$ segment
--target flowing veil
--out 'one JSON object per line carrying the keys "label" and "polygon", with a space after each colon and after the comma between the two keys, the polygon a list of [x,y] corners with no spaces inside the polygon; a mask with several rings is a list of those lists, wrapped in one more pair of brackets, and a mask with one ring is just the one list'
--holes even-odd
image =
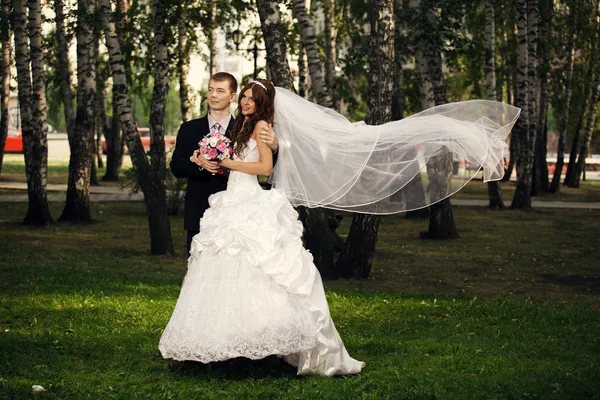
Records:
{"label": "flowing veil", "polygon": [[363,122],[352,123],[335,111],[310,102],[286,89],[276,87],[274,128],[279,142],[278,160],[270,179],[274,188],[282,190],[294,206],[319,207],[374,214],[389,214],[422,208],[443,200],[457,191],[482,170],[484,181],[500,180],[504,173],[504,158],[508,148],[505,140],[520,113],[520,109],[500,102],[476,100],[453,103],[434,107],[404,119],[370,127]]}

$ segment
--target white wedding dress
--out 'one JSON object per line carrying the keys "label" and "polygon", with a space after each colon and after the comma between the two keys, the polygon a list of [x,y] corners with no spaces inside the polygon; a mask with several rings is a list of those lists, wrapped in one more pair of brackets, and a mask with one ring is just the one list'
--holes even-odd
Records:
{"label": "white wedding dress", "polygon": [[[278,355],[297,368],[297,374],[319,374],[328,376],[359,373],[365,364],[350,357],[332,321],[320,275],[313,262],[311,254],[304,248],[301,239],[303,228],[296,212],[281,190],[262,190],[256,176],[232,171],[229,177],[227,190],[212,195],[209,200],[210,205],[200,222],[200,233],[193,238],[187,270],[176,306],[158,346],[163,357],[180,361],[191,360],[207,363],[241,357],[260,359],[270,355]],[[253,162],[260,160],[256,142],[251,138],[240,161]]]}

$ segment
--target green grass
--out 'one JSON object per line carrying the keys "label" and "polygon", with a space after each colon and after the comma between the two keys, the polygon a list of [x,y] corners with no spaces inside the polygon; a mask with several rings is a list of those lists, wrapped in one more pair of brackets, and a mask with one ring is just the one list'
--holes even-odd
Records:
{"label": "green grass", "polygon": [[[0,176],[0,181],[26,182],[25,167],[22,154],[7,154],[2,164],[2,170]],[[68,161],[62,160],[54,160],[50,159],[48,167],[48,183],[53,184],[68,184]],[[126,170],[131,169],[131,163],[129,158],[124,158],[124,166],[121,171],[124,174]],[[102,186],[120,186],[121,182],[107,182],[101,181]],[[101,179],[105,172],[105,168],[97,168],[97,177]]]}
{"label": "green grass", "polygon": [[[561,185],[559,193],[534,196],[533,199],[543,201],[561,201],[584,202],[600,202],[600,181],[596,181],[588,180],[581,183],[580,188],[572,188]],[[451,198],[464,199],[488,199],[488,193],[487,184],[479,180],[472,180],[460,191]],[[506,206],[510,206],[515,190],[515,182],[503,182],[501,185],[502,194]]]}
{"label": "green grass", "polygon": [[[448,242],[418,240],[418,232],[427,228],[424,221],[408,221],[400,216],[383,218],[371,279],[364,281],[346,280],[326,283],[332,316],[351,355],[368,363],[361,375],[331,379],[315,376],[297,377],[293,369],[267,362],[233,362],[208,368],[194,363],[169,363],[161,358],[156,345],[172,312],[186,268],[181,217],[171,221],[179,257],[149,257],[145,210],[141,203],[94,204],[94,224],[85,225],[60,224],[38,230],[20,225],[26,204],[1,204],[0,221],[0,398],[73,399],[180,399],[184,398],[331,399],[534,399],[599,398],[600,322],[600,282],[593,247],[600,232],[599,212],[575,210],[521,212],[463,208],[454,209],[462,239]],[[31,385],[43,385],[48,392],[31,394]],[[51,204],[54,217],[58,215],[63,204]],[[347,232],[350,218],[345,218],[340,231]]]}

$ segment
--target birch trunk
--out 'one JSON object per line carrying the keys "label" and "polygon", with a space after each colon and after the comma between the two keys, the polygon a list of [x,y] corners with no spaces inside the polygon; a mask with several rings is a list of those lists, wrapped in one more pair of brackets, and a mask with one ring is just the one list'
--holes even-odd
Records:
{"label": "birch trunk", "polygon": [[161,222],[166,218],[166,204],[160,194],[161,181],[153,175],[150,165],[144,151],[132,114],[123,56],[121,52],[114,24],[110,19],[111,11],[110,0],[101,0],[101,20],[110,60],[116,104],[120,121],[122,125],[125,138],[134,169],[143,194],[146,205],[150,231],[151,247],[151,254],[174,254],[174,250],[170,232],[163,229],[165,225]]}
{"label": "birch trunk", "polygon": [[517,179],[516,188],[511,207],[521,209],[527,209],[531,208],[531,176],[532,164],[529,160],[529,120],[528,83],[528,41],[527,4],[527,0],[517,0],[518,46],[517,91],[516,106],[522,109],[521,115],[516,123],[513,131],[511,140],[515,140],[515,154],[517,174]]}
{"label": "birch trunk", "polygon": [[94,0],[80,0],[77,4],[77,79],[78,83],[77,96],[77,112],[75,128],[69,137],[70,153],[69,174],[66,203],[59,221],[84,222],[91,221],[89,189],[93,156],[93,139],[95,130],[96,86],[96,62],[94,30],[90,23],[95,10]]}
{"label": "birch trunk", "polygon": [[[29,25],[27,21],[27,2],[23,0],[13,0],[14,35],[15,39],[15,54],[17,74],[19,103],[29,201],[27,214],[24,219],[24,224],[41,226],[53,223],[48,204],[47,195],[47,140],[43,128],[46,113],[45,96],[45,84],[42,43],[41,14],[41,5],[39,1],[29,1]],[[35,82],[32,88],[32,78]],[[30,44],[28,46],[28,35]]]}
{"label": "birch trunk", "polygon": [[557,153],[557,159],[552,181],[549,190],[552,193],[558,193],[560,190],[560,182],[562,171],[564,164],[564,157],[566,145],[566,139],[571,105],[573,76],[575,53],[575,30],[574,23],[575,16],[574,7],[569,7],[569,33],[567,45],[566,75],[565,84],[565,97],[562,109],[562,114],[560,119],[560,123]]}
{"label": "birch trunk", "polygon": [[293,90],[294,90],[292,77],[289,65],[287,61],[287,48],[284,27],[281,21],[278,2],[267,0],[257,0],[257,6],[261,22],[261,26],[267,51],[267,64],[271,72],[273,84]]}
{"label": "birch trunk", "polygon": [[[367,100],[368,108],[365,122],[370,125],[377,125],[391,121],[391,107],[394,84],[393,80],[395,67],[395,44],[394,37],[395,29],[394,0],[373,0],[369,80],[369,94]],[[377,240],[381,216],[355,213],[353,218],[346,244],[336,263],[336,267],[342,277],[368,278],[372,267],[372,261]]]}
{"label": "birch trunk", "polygon": [[293,13],[300,25],[301,40],[303,41],[303,46],[306,52],[311,82],[311,86],[312,92],[316,99],[317,103],[325,107],[333,107],[332,99],[327,86],[321,65],[321,61],[314,28],[313,23],[306,9],[304,0],[293,0]]}
{"label": "birch trunk", "polygon": [[0,71],[1,77],[0,100],[0,175],[2,170],[4,151],[8,134],[9,115],[8,111],[9,105],[11,70],[11,34],[9,20],[11,12],[10,0],[2,0],[2,19],[3,23],[1,28],[2,53],[0,56]]}
{"label": "birch trunk", "polygon": [[184,2],[180,1],[178,5],[179,14],[178,23],[178,39],[177,46],[178,54],[177,71],[179,78],[179,86],[180,102],[181,116],[183,123],[192,119],[192,107],[190,99],[190,87],[188,83],[188,79],[190,58],[190,47],[188,43],[188,39],[186,29],[186,20],[187,16],[185,8]]}
{"label": "birch trunk", "polygon": [[[497,101],[496,84],[495,48],[495,13],[493,1],[488,0],[485,4],[485,37],[486,41],[485,58],[485,68],[486,92],[488,100]],[[492,181],[488,183],[488,188],[489,208],[505,208],[503,201],[499,182]]]}

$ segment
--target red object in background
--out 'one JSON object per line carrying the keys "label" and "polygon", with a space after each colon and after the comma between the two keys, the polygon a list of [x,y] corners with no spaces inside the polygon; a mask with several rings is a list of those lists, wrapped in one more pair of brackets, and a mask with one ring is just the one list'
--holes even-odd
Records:
{"label": "red object in background", "polygon": [[[142,144],[145,152],[149,152],[150,148],[150,132],[149,128],[143,128],[137,127],[138,131],[141,137]],[[176,140],[176,136],[165,136],[164,139],[165,145],[165,149],[168,150],[171,148],[175,147]],[[101,145],[103,154],[106,154],[107,147],[106,146],[106,141],[103,137]]]}
{"label": "red object in background", "polygon": [[23,146],[22,135],[21,131],[13,127],[9,126],[8,129],[8,133],[4,150],[6,152],[13,152],[18,153],[23,152]]}

